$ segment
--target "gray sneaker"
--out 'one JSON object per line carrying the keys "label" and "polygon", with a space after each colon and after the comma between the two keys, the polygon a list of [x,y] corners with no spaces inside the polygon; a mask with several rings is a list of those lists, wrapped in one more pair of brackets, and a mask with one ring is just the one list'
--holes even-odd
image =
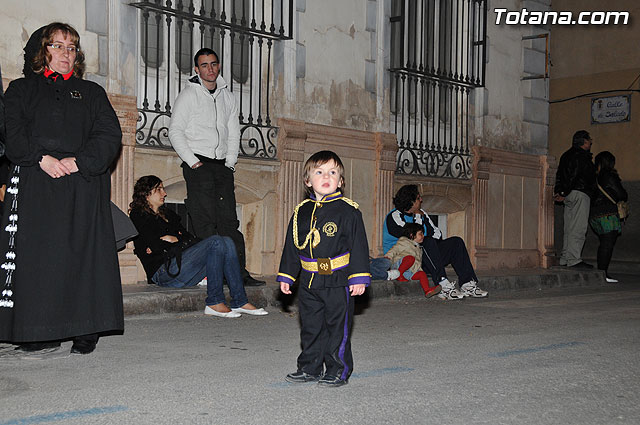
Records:
{"label": "gray sneaker", "polygon": [[464,294],[455,287],[455,282],[451,282],[447,279],[443,279],[440,283],[442,288],[440,292],[437,296],[441,299],[446,300],[453,300],[464,299]]}

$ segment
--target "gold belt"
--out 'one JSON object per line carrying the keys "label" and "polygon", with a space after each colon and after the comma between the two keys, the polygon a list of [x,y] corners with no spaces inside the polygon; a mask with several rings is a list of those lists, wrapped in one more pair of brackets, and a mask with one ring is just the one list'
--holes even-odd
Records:
{"label": "gold belt", "polygon": [[317,273],[321,275],[331,275],[336,270],[346,267],[349,263],[350,253],[346,253],[333,258],[325,258],[309,259],[304,257],[300,257],[301,265],[304,270],[311,273]]}

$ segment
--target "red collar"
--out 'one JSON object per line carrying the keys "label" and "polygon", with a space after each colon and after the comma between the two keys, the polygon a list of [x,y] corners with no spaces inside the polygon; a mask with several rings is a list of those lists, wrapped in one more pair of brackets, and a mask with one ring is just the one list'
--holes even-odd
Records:
{"label": "red collar", "polygon": [[60,74],[48,68],[45,68],[44,73],[45,78],[50,78],[56,81],[57,77],[61,75],[65,81],[69,79],[73,73],[73,70],[66,74]]}

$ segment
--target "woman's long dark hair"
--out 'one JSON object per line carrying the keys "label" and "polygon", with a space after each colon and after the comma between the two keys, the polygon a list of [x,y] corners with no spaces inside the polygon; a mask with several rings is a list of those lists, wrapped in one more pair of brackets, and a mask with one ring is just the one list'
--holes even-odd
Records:
{"label": "woman's long dark hair", "polygon": [[[153,190],[157,188],[162,184],[162,180],[158,177],[154,175],[147,175],[138,179],[134,186],[133,199],[129,206],[129,214],[133,211],[143,212],[147,212],[155,215],[155,212],[151,208],[148,202],[147,198]],[[162,205],[159,210],[159,215],[164,216],[164,205]]]}
{"label": "woman's long dark hair", "polygon": [[616,174],[618,173],[615,169],[615,156],[611,152],[607,151],[599,152],[595,157],[594,162],[596,169],[599,174],[603,172],[612,172]]}

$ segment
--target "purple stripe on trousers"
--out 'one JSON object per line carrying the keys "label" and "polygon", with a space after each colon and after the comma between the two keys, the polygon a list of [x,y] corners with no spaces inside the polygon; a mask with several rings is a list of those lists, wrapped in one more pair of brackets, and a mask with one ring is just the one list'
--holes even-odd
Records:
{"label": "purple stripe on trousers", "polygon": [[343,333],[343,338],[339,350],[339,358],[344,366],[340,379],[346,380],[349,375],[349,369],[344,360],[344,353],[346,348],[346,344],[349,336],[349,329],[348,325],[349,315],[349,310],[350,292],[348,287],[345,287],[345,289],[347,300],[347,307],[345,313]]}

